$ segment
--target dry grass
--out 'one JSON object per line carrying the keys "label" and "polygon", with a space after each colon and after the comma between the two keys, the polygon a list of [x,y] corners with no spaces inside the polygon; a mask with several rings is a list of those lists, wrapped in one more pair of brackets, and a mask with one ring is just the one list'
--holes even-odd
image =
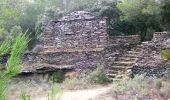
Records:
{"label": "dry grass", "polygon": [[155,100],[165,100],[170,99],[170,82],[166,80],[161,79],[145,78],[143,77],[145,76],[138,76],[133,79],[127,80],[125,80],[114,82],[113,83],[112,95],[118,99],[122,99],[124,100],[126,97],[126,100],[146,100],[150,99]]}

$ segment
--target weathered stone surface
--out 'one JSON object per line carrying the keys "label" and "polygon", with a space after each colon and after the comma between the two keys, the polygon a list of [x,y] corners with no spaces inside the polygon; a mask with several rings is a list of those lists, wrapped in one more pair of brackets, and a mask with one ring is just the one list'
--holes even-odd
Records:
{"label": "weathered stone surface", "polygon": [[127,36],[109,36],[108,39],[108,44],[107,42],[108,46],[111,45],[109,46],[117,45],[121,45],[125,46],[128,45],[126,46],[131,45],[136,45],[140,43],[141,41],[141,37],[138,35],[131,35]]}
{"label": "weathered stone surface", "polygon": [[[137,40],[139,36],[122,36],[121,38],[120,36],[117,43],[114,37],[113,39],[113,37],[108,40],[107,41],[106,48],[105,46],[104,50],[88,51],[74,51],[70,52],[66,51],[54,52],[34,53],[31,53],[25,54],[24,60],[25,64],[23,71],[27,71],[31,72],[31,70],[34,72],[38,71],[35,69],[45,69],[44,71],[54,70],[55,68],[58,69],[63,66],[64,69],[66,65],[67,66],[70,66],[77,71],[84,73],[84,71],[86,72],[90,70],[94,70],[98,65],[103,65],[106,69],[113,65],[111,65],[119,55],[123,54],[123,52],[127,49],[132,48],[135,43],[136,46],[140,40],[141,39]],[[111,41],[115,41],[116,42],[111,42]],[[127,41],[126,43],[125,45],[125,41]],[[44,66],[45,64],[47,66]],[[43,63],[44,65],[42,65]],[[132,39],[133,38],[135,39]],[[112,39],[114,40],[111,40]],[[131,42],[128,42],[129,41]]]}
{"label": "weathered stone surface", "polygon": [[168,32],[156,32],[154,35],[153,40],[149,42],[145,42],[141,45],[143,49],[143,50],[137,62],[133,68],[133,73],[136,74],[144,74],[144,73],[148,76],[153,76],[157,77],[166,76],[167,69],[169,68],[170,64],[168,64],[162,59],[160,54],[161,50],[169,50],[169,46],[168,42],[169,44],[170,33]]}
{"label": "weathered stone surface", "polygon": [[[112,65],[119,56],[125,54],[128,50],[133,48],[138,44],[140,43],[140,36],[136,35],[128,36],[120,36],[110,37],[107,35],[106,24],[106,19],[104,18],[98,18],[94,16],[88,12],[84,11],[77,11],[68,15],[57,21],[55,21],[49,22],[47,26],[46,25],[45,33],[42,38],[43,40],[42,42],[43,46],[37,46],[32,52],[24,54],[23,60],[24,62],[23,67],[24,65],[22,72],[42,73],[46,72],[53,71],[60,69],[68,69],[70,68],[75,70],[76,71],[81,72],[82,76],[83,76],[88,72],[97,68],[98,65],[103,65],[106,69],[114,65]],[[2,60],[3,63],[5,63],[7,59],[7,56],[4,56]]]}
{"label": "weathered stone surface", "polygon": [[92,15],[88,12],[82,11],[76,11],[78,12],[74,12],[69,15],[62,18],[61,20],[57,21],[53,21],[48,24],[45,31],[44,37],[44,41],[43,41],[45,52],[59,52],[66,51],[64,52],[89,51],[99,51],[103,50],[106,45],[107,41],[106,23],[106,19],[104,18],[98,18]]}

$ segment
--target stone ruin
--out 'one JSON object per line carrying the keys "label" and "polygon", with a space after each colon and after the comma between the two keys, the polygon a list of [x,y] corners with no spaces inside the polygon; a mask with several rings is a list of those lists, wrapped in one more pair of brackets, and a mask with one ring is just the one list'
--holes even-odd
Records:
{"label": "stone ruin", "polygon": [[43,46],[43,52],[35,53],[29,53],[25,55],[25,62],[23,72],[41,72],[60,69],[73,69],[79,72],[83,73],[84,70],[93,69],[95,69],[97,65],[102,64],[103,62],[103,54],[101,53],[104,49],[107,44],[107,40],[106,23],[106,19],[104,18],[100,18],[96,17],[90,13],[85,11],[76,11],[64,17],[57,21],[52,21],[47,24],[43,38],[42,44]]}
{"label": "stone ruin", "polygon": [[88,72],[97,68],[97,66],[101,65],[105,67],[106,69],[110,66],[112,66],[111,63],[115,61],[116,57],[122,54],[125,50],[125,48],[130,48],[135,45],[140,43],[140,36],[136,35],[128,36],[123,36],[111,37],[107,35],[106,20],[106,18],[100,18],[95,16],[88,12],[84,11],[76,11],[64,17],[57,21],[52,21],[47,24],[43,38],[42,44],[44,48],[42,52],[36,53],[29,53],[25,54],[24,61],[24,68],[22,72],[26,73],[30,72],[35,73],[39,73],[58,70],[59,69],[65,70],[72,69],[77,72],[79,73],[83,76]]}
{"label": "stone ruin", "polygon": [[106,23],[106,19],[104,18],[98,18],[94,16],[88,12],[82,11],[76,11],[78,12],[74,12],[69,15],[64,17],[61,19],[57,21],[53,21],[48,24],[45,30],[44,39],[43,43],[45,51],[44,52],[75,52],[79,51],[77,52],[87,51],[85,52],[92,51],[99,51],[103,50],[106,44],[107,40]]}
{"label": "stone ruin", "polygon": [[[32,52],[24,54],[24,61],[22,73],[47,73],[52,72],[58,70],[63,70],[67,71],[69,70],[74,71],[81,74],[81,76],[85,76],[89,72],[95,69],[100,65],[105,67],[107,76],[111,78],[116,78],[121,76],[121,74],[125,74],[130,69],[133,74],[142,74],[146,73],[150,76],[161,76],[167,71],[167,67],[161,66],[160,68],[160,63],[152,63],[160,59],[159,55],[161,48],[166,48],[167,46],[169,40],[169,33],[158,33],[160,32],[155,33],[152,41],[141,43],[140,37],[139,35],[121,36],[108,36],[107,33],[106,22],[106,18],[97,17],[88,12],[84,11],[76,11],[56,21],[52,21],[48,23],[45,29],[45,34],[44,32],[42,44],[44,49],[39,52]],[[2,57],[5,59],[6,61],[6,57]],[[2,60],[1,62],[6,62]]]}

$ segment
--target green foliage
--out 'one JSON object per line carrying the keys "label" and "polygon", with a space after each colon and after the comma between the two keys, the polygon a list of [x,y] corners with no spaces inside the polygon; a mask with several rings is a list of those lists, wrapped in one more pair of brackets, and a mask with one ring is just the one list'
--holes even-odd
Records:
{"label": "green foliage", "polygon": [[7,39],[5,40],[4,40],[0,46],[0,55],[2,55],[10,52],[9,51],[9,50],[11,46],[11,41]]}
{"label": "green foliage", "polygon": [[132,18],[141,14],[148,14],[152,15],[159,14],[160,12],[160,8],[158,3],[154,0],[122,0],[120,1],[122,2],[118,3],[118,7],[123,13],[122,19],[127,19]]}
{"label": "green foliage", "polygon": [[21,67],[22,62],[21,58],[27,47],[27,44],[29,40],[27,34],[26,36],[26,32],[25,34],[21,34],[18,36],[17,36],[16,40],[13,45],[12,48],[11,55],[7,63],[7,73],[9,77],[10,77],[14,76],[20,72],[22,65]]}
{"label": "green foliage", "polygon": [[60,87],[53,85],[50,92],[48,93],[47,100],[60,100],[61,97],[63,93],[63,91]]}
{"label": "green foliage", "polygon": [[133,79],[128,80],[114,81],[113,82],[113,93],[116,95],[120,95],[128,93],[135,93],[133,94],[139,93],[141,95],[148,95],[148,91],[149,91],[147,87],[148,87],[146,79],[145,80],[144,75],[139,75],[141,76],[137,76]]}
{"label": "green foliage", "polygon": [[114,28],[115,32],[112,34],[126,35],[134,35],[136,34],[141,35],[141,39],[142,41],[146,41],[151,40],[154,32],[157,31],[162,31],[162,27],[160,23],[160,15],[159,17],[160,11],[160,4],[154,0],[120,0],[122,1],[118,3],[117,6],[120,10],[122,12],[122,16],[120,16],[120,20],[116,22],[115,21]]}
{"label": "green foliage", "polygon": [[1,84],[0,89],[0,100],[6,100],[6,96],[7,88],[9,84],[9,80],[7,79],[1,78],[0,76],[0,86]]}
{"label": "green foliage", "polygon": [[97,69],[88,75],[87,80],[91,83],[96,83],[103,84],[108,82],[108,80],[104,71],[104,70],[103,66],[99,66]]}
{"label": "green foliage", "polygon": [[161,12],[160,17],[161,15],[161,22],[164,27],[165,32],[166,31],[169,31],[170,29],[170,16],[169,18],[170,14],[170,0],[164,0],[163,4],[161,6]]}
{"label": "green foliage", "polygon": [[[134,77],[136,78],[128,80],[113,81],[113,85],[112,92],[115,97],[122,95],[124,96],[125,95],[127,96],[128,94],[128,98],[131,98],[133,100],[133,98],[136,99],[146,99],[146,97],[152,97],[154,95],[158,97],[160,97],[160,99],[168,99],[170,97],[169,95],[170,91],[168,90],[170,90],[170,86],[169,81],[162,79],[149,78],[144,76],[145,75],[142,75],[138,76],[140,75]],[[155,92],[152,91],[157,91]],[[137,94],[139,95],[136,95]]]}
{"label": "green foliage", "polygon": [[161,53],[161,57],[165,60],[170,60],[170,51],[164,50],[162,50]]}
{"label": "green foliage", "polygon": [[28,95],[24,92],[22,92],[21,96],[21,100],[31,100],[30,96]]}
{"label": "green foliage", "polygon": [[53,82],[62,82],[64,79],[64,74],[62,70],[59,70],[59,71],[52,73],[51,77],[50,75],[50,80]]}
{"label": "green foliage", "polygon": [[[25,50],[27,46],[27,44],[29,40],[28,41],[28,36],[25,35],[27,34],[19,34],[21,35],[17,36],[16,40],[14,42],[13,47],[12,45],[11,55],[9,59],[8,60],[6,68],[7,66],[7,70],[3,71],[1,69],[0,74],[0,85],[1,83],[0,92],[0,100],[5,100],[6,92],[6,90],[10,81],[9,81],[11,77],[15,76],[16,75],[20,72],[21,68],[21,57]],[[1,52],[1,54],[3,54],[7,52],[8,51],[8,47],[7,46],[11,47],[10,46],[8,43],[9,42],[3,42],[3,43],[0,48]]]}

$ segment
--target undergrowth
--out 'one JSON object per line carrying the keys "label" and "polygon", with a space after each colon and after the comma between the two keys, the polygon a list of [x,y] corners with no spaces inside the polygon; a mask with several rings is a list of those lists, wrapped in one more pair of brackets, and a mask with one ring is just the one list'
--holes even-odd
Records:
{"label": "undergrowth", "polygon": [[59,86],[53,85],[51,89],[48,94],[47,99],[48,100],[60,100],[61,96],[63,95],[63,91]]}
{"label": "undergrowth", "polygon": [[64,78],[64,74],[62,70],[59,70],[57,71],[51,74],[53,75],[50,76],[50,80],[54,83],[55,82],[59,82],[59,83],[63,82]]}
{"label": "undergrowth", "polygon": [[98,66],[96,70],[95,70],[87,76],[87,81],[90,83],[96,83],[103,84],[108,82],[108,78],[107,78],[105,73],[104,68],[103,66]]}
{"label": "undergrowth", "polygon": [[147,78],[146,79],[144,75],[139,75],[141,76],[137,76],[133,79],[123,80],[117,81],[113,81],[113,83],[112,94],[119,99],[123,99],[119,97],[121,97],[125,96],[127,100],[128,99],[136,98],[137,100],[139,99],[143,99],[141,100],[148,98],[152,98],[162,100],[162,99],[165,100],[170,99],[170,95],[169,97],[170,92],[170,88],[169,81],[160,79]]}

